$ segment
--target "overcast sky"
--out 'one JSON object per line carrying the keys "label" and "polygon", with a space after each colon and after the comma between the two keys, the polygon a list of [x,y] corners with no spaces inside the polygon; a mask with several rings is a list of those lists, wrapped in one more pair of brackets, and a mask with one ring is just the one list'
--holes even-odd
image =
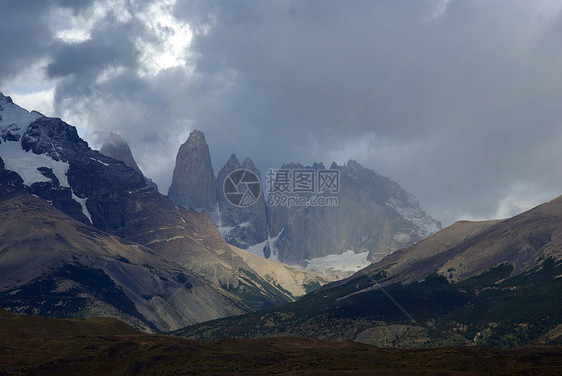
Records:
{"label": "overcast sky", "polygon": [[225,1],[175,1],[1,0],[0,5],[0,90],[22,106],[62,118],[79,129],[79,134],[98,150],[109,131],[117,131],[130,145],[141,169],[167,194],[178,147],[195,127],[206,132],[216,174],[232,153],[253,159],[262,171],[293,160],[307,165],[315,161],[344,163],[350,158],[392,179],[419,198],[422,209],[447,225],[459,219],[486,219],[510,216],[562,194],[562,1],[458,1],[454,0],[386,1]]}

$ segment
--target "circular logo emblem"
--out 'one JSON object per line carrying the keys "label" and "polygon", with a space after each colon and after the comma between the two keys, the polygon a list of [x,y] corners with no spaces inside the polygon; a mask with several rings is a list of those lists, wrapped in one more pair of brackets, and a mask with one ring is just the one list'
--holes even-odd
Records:
{"label": "circular logo emblem", "polygon": [[225,179],[223,187],[223,191],[226,198],[232,205],[239,207],[247,207],[253,205],[259,197],[261,192],[261,183],[259,177],[252,171],[244,169],[239,169],[230,173]]}

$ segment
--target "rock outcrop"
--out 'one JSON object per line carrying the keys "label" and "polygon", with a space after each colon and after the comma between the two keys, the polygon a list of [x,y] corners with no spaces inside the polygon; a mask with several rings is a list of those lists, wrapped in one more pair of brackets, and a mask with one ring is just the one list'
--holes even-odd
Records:
{"label": "rock outcrop", "polygon": [[[360,253],[368,252],[368,260],[376,261],[396,250],[418,242],[441,228],[441,224],[421,210],[417,199],[391,180],[378,174],[351,160],[341,167],[333,163],[330,169],[339,171],[340,177],[339,192],[333,195],[339,201],[333,206],[309,206],[288,208],[284,206],[273,206],[269,208],[270,233],[272,237],[279,235],[275,245],[279,260],[291,264],[307,265],[307,260],[343,253],[348,250]],[[315,164],[311,167],[305,167],[299,164],[292,164],[281,167],[284,169],[324,169],[323,164]]]}
{"label": "rock outcrop", "polygon": [[0,197],[5,196],[19,192],[24,192],[24,187],[22,178],[16,173],[12,171],[5,170],[5,166],[4,161],[0,157]]}
{"label": "rock outcrop", "polygon": [[171,185],[168,191],[168,196],[171,201],[188,209],[192,207],[196,209],[201,209],[211,213],[216,210],[217,197],[216,196],[216,181],[211,162],[210,152],[202,131],[194,130],[190,135],[185,143],[180,146],[177,156]]}
{"label": "rock outcrop", "polygon": [[255,192],[256,200],[250,205],[242,207],[234,204],[225,196],[224,187],[225,181],[230,174],[237,170],[247,170],[254,174],[258,186],[262,178],[260,172],[251,159],[247,158],[241,163],[234,153],[220,170],[216,179],[213,171],[209,149],[202,131],[194,130],[190,135],[187,141],[180,147],[177,156],[172,183],[169,190],[168,196],[173,202],[186,208],[194,208],[200,211],[207,211],[225,239],[230,244],[245,249],[264,242],[268,240],[268,230],[266,210],[264,196],[261,188]]}
{"label": "rock outcrop", "polygon": [[261,174],[251,159],[247,158],[241,163],[234,153],[232,155],[223,168],[219,171],[217,179],[217,193],[219,212],[219,229],[227,242],[237,247],[245,249],[268,240],[268,231],[265,202],[263,192],[260,192],[256,202],[245,207],[239,207],[232,204],[225,195],[224,190],[225,181],[229,174],[237,170],[247,170],[253,172],[261,181]]}

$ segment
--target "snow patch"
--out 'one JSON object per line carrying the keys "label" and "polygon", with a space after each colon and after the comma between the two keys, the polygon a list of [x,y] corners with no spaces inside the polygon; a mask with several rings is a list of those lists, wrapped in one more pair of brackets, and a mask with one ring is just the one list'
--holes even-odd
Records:
{"label": "snow patch", "polygon": [[22,177],[25,185],[30,186],[34,183],[39,182],[50,182],[51,179],[41,174],[37,169],[42,167],[52,169],[53,173],[59,181],[61,187],[70,187],[67,177],[67,173],[69,166],[68,162],[56,161],[44,154],[38,155],[31,152],[27,152],[22,149],[19,142],[9,141],[0,144],[0,157],[4,160],[6,169],[13,171]]}
{"label": "snow patch", "polygon": [[[369,251],[356,253],[352,250],[348,250],[340,255],[329,255],[322,257],[306,260],[307,265],[304,269],[312,271],[324,273],[337,272],[341,272],[354,273],[370,265],[371,263],[368,259]],[[302,268],[301,266],[296,266]]]}
{"label": "snow patch", "polygon": [[92,225],[93,225],[93,223],[91,215],[87,208],[86,204],[87,198],[79,198],[79,197],[75,195],[73,191],[71,191],[72,193],[72,198],[81,205],[83,214],[87,217]]}
{"label": "snow patch", "polygon": [[223,226],[219,225],[217,227],[220,233],[223,238],[227,236],[234,228],[233,226]]}
{"label": "snow patch", "polygon": [[13,103],[9,102],[6,97],[0,96],[0,129],[15,124],[18,129],[17,132],[21,137],[26,132],[29,125],[30,124],[37,119],[43,117],[43,115],[35,111],[29,112]]}
{"label": "snow patch", "polygon": [[106,167],[110,166],[109,165],[109,164],[97,159],[90,157],[90,159],[103,165]]}
{"label": "snow patch", "polygon": [[283,230],[275,237],[268,237],[268,239],[263,242],[253,245],[245,250],[249,252],[260,257],[265,258],[263,251],[266,244],[269,244],[270,249],[271,253],[268,259],[275,261],[280,262],[278,258],[278,251],[275,245],[277,240],[283,231]]}
{"label": "snow patch", "polygon": [[215,211],[212,213],[210,213],[211,217],[216,224],[218,230],[222,237],[224,238],[228,235],[234,230],[234,226],[225,226],[222,224],[222,220],[221,216],[220,209],[217,204]]}

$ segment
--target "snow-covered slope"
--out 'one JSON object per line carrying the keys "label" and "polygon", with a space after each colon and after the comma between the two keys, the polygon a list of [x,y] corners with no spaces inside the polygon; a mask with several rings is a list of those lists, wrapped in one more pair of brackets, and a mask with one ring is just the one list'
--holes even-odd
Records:
{"label": "snow-covered slope", "polygon": [[69,166],[67,162],[55,161],[45,154],[38,155],[31,152],[26,152],[21,148],[21,144],[17,141],[8,141],[0,144],[0,156],[4,160],[6,169],[18,173],[22,178],[25,185],[30,186],[35,183],[46,182],[50,182],[52,179],[42,174],[39,169],[44,168],[52,169],[53,173],[58,180],[61,187],[70,187],[68,181],[66,174]]}
{"label": "snow-covered slope", "polygon": [[27,127],[30,123],[39,118],[44,116],[35,110],[30,112],[13,103],[11,97],[7,96],[0,92],[0,137],[4,142],[6,136],[19,139],[27,129]]}
{"label": "snow-covered slope", "polygon": [[329,275],[338,279],[342,279],[348,277],[371,264],[371,263],[368,259],[369,253],[368,251],[356,253],[352,250],[348,250],[340,254],[333,254],[321,257],[314,258],[310,260],[306,260],[307,265],[306,265],[305,270],[312,271]]}
{"label": "snow-covered slope", "polygon": [[[59,154],[60,148],[55,147],[53,141],[48,133],[43,135],[47,135],[46,139],[40,140],[28,132],[30,125],[38,119],[46,119],[45,116],[36,111],[29,112],[15,104],[10,97],[0,93],[0,157],[3,161],[5,169],[17,173],[22,179],[25,186],[29,188],[31,194],[38,190],[45,192],[48,186],[54,186],[58,188],[66,188],[70,192],[69,199],[77,203],[83,216],[81,220],[87,219],[89,223],[93,221],[86,205],[86,198],[80,197],[71,189],[67,176],[69,167],[68,160],[62,160]],[[25,149],[23,142],[30,144],[41,142],[51,145],[51,156],[47,152],[39,153],[32,152],[31,148]],[[47,196],[46,201],[53,203]]]}
{"label": "snow-covered slope", "polygon": [[53,167],[53,172],[63,186],[68,187],[68,182],[66,176],[66,172],[68,168],[68,164],[61,162],[56,162],[45,155],[37,155],[33,153],[25,152],[21,147],[21,140],[29,125],[38,118],[43,117],[39,112],[29,112],[13,103],[11,98],[0,93],[0,156],[4,161],[6,169],[18,173],[22,178],[25,185],[30,186],[34,183],[39,182],[49,182],[51,179],[41,174],[37,169],[43,167],[49,168]]}

